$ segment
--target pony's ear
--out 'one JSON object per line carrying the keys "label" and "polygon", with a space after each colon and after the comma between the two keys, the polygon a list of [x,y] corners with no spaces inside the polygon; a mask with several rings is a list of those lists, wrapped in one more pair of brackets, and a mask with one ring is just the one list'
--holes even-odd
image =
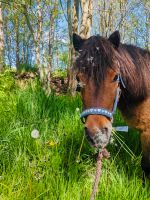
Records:
{"label": "pony's ear", "polygon": [[78,51],[79,51],[85,40],[80,37],[80,36],[75,33],[73,33],[73,45],[75,50]]}
{"label": "pony's ear", "polygon": [[113,44],[115,48],[118,48],[120,44],[120,35],[119,31],[116,31],[114,32],[110,35],[108,40]]}

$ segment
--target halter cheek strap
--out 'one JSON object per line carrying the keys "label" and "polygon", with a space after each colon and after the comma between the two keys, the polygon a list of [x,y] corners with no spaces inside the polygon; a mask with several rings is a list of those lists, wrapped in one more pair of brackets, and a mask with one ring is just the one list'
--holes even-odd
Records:
{"label": "halter cheek strap", "polygon": [[[80,114],[80,118],[82,119],[88,116],[89,115],[102,115],[107,117],[111,119],[113,118],[113,114],[116,112],[117,106],[121,92],[121,90],[119,86],[116,91],[116,94],[114,102],[112,111],[110,111],[104,108],[90,108],[85,110]],[[119,74],[118,81],[119,82],[120,82],[125,89],[125,85],[120,75]]]}

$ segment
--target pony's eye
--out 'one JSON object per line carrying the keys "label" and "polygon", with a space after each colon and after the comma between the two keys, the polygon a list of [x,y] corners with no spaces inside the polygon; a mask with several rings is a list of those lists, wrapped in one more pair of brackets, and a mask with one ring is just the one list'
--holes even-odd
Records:
{"label": "pony's eye", "polygon": [[76,89],[77,92],[80,92],[81,91],[81,87],[79,83],[78,82]]}
{"label": "pony's eye", "polygon": [[78,83],[77,84],[76,91],[79,92],[81,91],[81,86],[79,77],[76,75],[76,79]]}
{"label": "pony's eye", "polygon": [[116,75],[115,76],[113,80],[113,82],[119,81],[119,75],[118,74]]}

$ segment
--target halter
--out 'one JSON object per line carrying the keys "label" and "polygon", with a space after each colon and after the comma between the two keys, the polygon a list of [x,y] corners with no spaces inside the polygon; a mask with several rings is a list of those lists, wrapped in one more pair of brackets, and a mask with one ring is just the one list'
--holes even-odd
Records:
{"label": "halter", "polygon": [[[110,111],[104,108],[90,108],[83,111],[80,115],[80,117],[82,120],[83,122],[83,118],[87,117],[89,115],[102,115],[107,117],[111,119],[113,118],[113,114],[116,112],[117,106],[121,92],[120,86],[119,85],[116,91],[116,94],[114,102],[112,111]],[[121,75],[118,75],[118,77],[117,81],[122,84],[122,85],[125,89],[125,85],[122,79]]]}

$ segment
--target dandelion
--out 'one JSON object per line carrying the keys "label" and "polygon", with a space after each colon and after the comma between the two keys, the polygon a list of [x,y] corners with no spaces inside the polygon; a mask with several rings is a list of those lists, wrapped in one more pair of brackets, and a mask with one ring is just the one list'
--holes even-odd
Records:
{"label": "dandelion", "polygon": [[39,138],[40,136],[39,131],[36,129],[34,129],[31,133],[31,137],[35,139]]}
{"label": "dandelion", "polygon": [[59,143],[56,141],[50,140],[46,142],[46,145],[52,147],[57,145]]}
{"label": "dandelion", "polygon": [[34,178],[37,180],[35,181],[39,181],[42,177],[42,176],[39,171],[35,170],[37,171],[34,171],[33,176],[34,174]]}
{"label": "dandelion", "polygon": [[80,110],[77,106],[76,111],[77,112],[81,111]]}

